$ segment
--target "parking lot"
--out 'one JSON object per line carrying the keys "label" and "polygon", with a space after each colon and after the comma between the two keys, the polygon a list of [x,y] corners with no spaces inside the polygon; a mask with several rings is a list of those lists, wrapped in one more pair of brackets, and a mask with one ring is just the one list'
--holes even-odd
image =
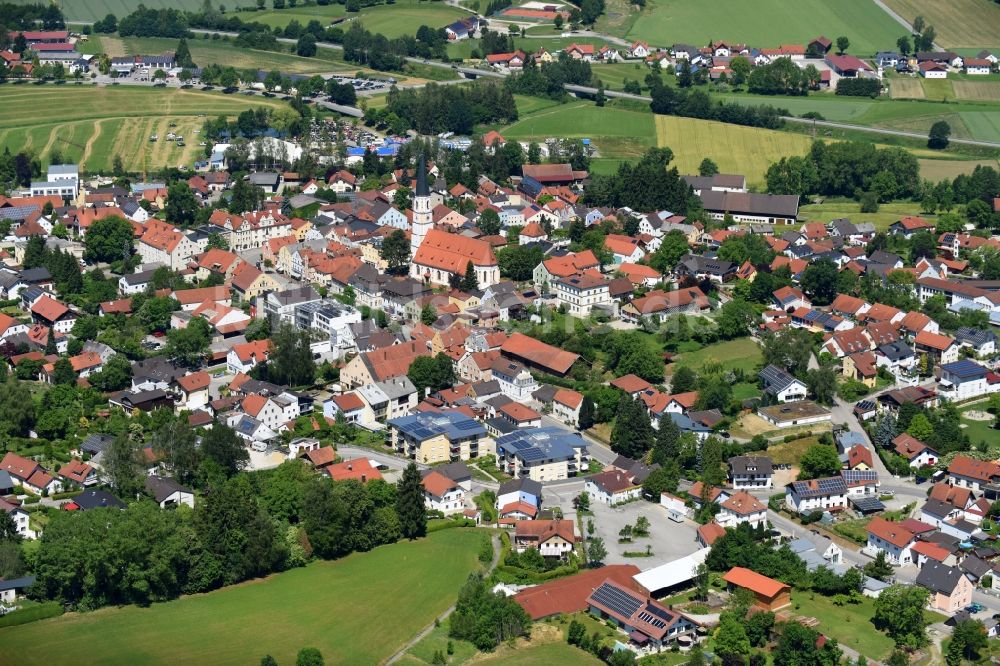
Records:
{"label": "parking lot", "polygon": [[[664,507],[642,500],[614,507],[591,501],[591,515],[583,519],[584,537],[588,519],[593,520],[595,527],[595,536],[603,539],[608,554],[605,564],[633,564],[644,570],[667,563],[690,554],[701,548],[696,539],[697,524],[690,520],[680,523],[670,520]],[[560,507],[566,518],[576,519],[576,512],[572,503],[573,498],[582,491],[582,484],[572,484],[547,486],[544,491],[543,508]],[[636,538],[630,543],[619,543],[619,533],[626,524],[633,525],[640,516],[644,516],[650,521],[650,532],[648,537]],[[648,544],[653,554],[649,557],[625,557],[624,552],[645,551]]]}

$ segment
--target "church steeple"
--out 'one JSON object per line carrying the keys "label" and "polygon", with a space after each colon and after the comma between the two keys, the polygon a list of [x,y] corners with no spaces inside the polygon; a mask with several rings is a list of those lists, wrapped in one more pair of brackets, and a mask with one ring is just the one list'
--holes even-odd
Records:
{"label": "church steeple", "polygon": [[413,213],[411,229],[411,257],[415,256],[417,251],[433,224],[429,187],[427,183],[427,175],[425,157],[422,152],[418,161],[416,187],[412,201]]}

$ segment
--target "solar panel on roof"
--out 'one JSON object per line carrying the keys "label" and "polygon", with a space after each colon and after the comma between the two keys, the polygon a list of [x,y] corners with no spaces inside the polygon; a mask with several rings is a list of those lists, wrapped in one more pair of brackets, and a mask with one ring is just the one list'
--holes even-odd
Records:
{"label": "solar panel on roof", "polygon": [[852,504],[859,510],[863,512],[868,512],[881,511],[885,509],[885,505],[879,500],[873,497],[860,497],[858,498],[851,498]]}
{"label": "solar panel on roof", "polygon": [[592,593],[592,599],[600,604],[624,617],[630,617],[642,606],[642,601],[614,586],[604,583]]}
{"label": "solar panel on roof", "polygon": [[657,628],[661,629],[665,627],[666,623],[662,620],[655,617],[648,612],[644,611],[638,616],[641,621],[646,622]]}

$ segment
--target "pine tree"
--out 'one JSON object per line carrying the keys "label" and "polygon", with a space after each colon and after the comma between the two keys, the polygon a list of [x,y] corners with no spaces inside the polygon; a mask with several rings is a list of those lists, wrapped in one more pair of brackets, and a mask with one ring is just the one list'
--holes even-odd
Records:
{"label": "pine tree", "polygon": [[467,265],[463,279],[461,283],[461,290],[468,292],[478,290],[479,286],[478,281],[473,263],[470,260]]}
{"label": "pine tree", "polygon": [[581,430],[586,430],[590,428],[594,425],[595,409],[595,405],[593,400],[589,396],[585,396],[581,405],[578,420],[578,425]]}
{"label": "pine tree", "polygon": [[874,438],[876,444],[880,447],[885,448],[889,448],[892,442],[898,434],[898,428],[896,418],[891,414],[886,414],[878,423]]}
{"label": "pine tree", "polygon": [[401,533],[405,538],[412,539],[424,536],[426,532],[426,514],[424,502],[422,479],[415,463],[410,462],[397,485],[397,493],[396,510],[400,523]]}
{"label": "pine tree", "polygon": [[652,458],[652,463],[658,463],[662,465],[672,460],[676,461],[679,455],[679,442],[681,434],[679,428],[672,418],[665,414],[660,420],[659,428],[656,435]]}
{"label": "pine tree", "polygon": [[54,334],[54,330],[50,327],[48,334],[45,349],[45,354],[48,355],[57,353],[57,348]]}

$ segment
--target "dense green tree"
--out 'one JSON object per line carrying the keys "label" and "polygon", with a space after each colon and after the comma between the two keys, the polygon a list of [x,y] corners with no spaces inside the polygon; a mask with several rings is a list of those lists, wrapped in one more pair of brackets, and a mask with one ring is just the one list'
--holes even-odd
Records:
{"label": "dense green tree", "polygon": [[187,366],[198,366],[208,353],[211,339],[211,325],[205,320],[199,317],[195,317],[190,320],[185,328],[168,330],[166,354],[178,363]]}
{"label": "dense green tree", "polygon": [[952,636],[952,641],[946,656],[948,666],[960,666],[963,659],[974,662],[978,661],[980,657],[980,651],[986,649],[989,643],[986,629],[981,621],[970,619],[966,619],[955,624]]}
{"label": "dense green tree", "polygon": [[497,253],[497,259],[501,272],[501,276],[516,281],[527,281],[532,279],[534,270],[544,259],[544,252],[540,245],[536,244],[522,245],[509,245],[500,249]]}
{"label": "dense green tree", "polygon": [[819,632],[795,621],[780,623],[777,628],[780,636],[776,647],[772,654],[775,666],[839,666],[842,653],[835,640],[828,638],[822,647],[818,647]]}
{"label": "dense green tree", "polygon": [[751,651],[750,642],[743,624],[737,617],[727,613],[722,616],[720,623],[715,632],[715,652],[726,662],[735,658],[738,661],[744,661],[748,658]]}
{"label": "dense green tree", "polygon": [[806,381],[809,390],[815,400],[820,403],[826,405],[833,405],[837,390],[837,373],[833,368],[828,366],[810,370],[808,371]]}
{"label": "dense green tree", "polygon": [[223,423],[215,422],[212,427],[203,435],[200,450],[202,458],[202,466],[208,463],[215,469],[221,471],[224,476],[233,476],[246,467],[249,462],[249,454],[240,437],[229,427]]}
{"label": "dense green tree", "polygon": [[654,501],[658,500],[662,493],[675,493],[678,488],[681,472],[676,460],[669,460],[660,467],[650,472],[643,484],[643,494]]}
{"label": "dense green tree", "polygon": [[837,277],[838,271],[835,263],[827,259],[822,259],[810,264],[803,273],[801,284],[804,291],[816,305],[825,305],[831,303],[837,294]]}
{"label": "dense green tree", "polygon": [[449,356],[442,352],[435,356],[421,356],[414,359],[408,370],[407,375],[417,389],[419,397],[423,398],[428,387],[433,391],[438,391],[453,386],[455,382],[454,364]]}
{"label": "dense green tree", "polygon": [[168,186],[167,198],[164,211],[168,222],[179,226],[188,226],[194,223],[199,206],[193,191],[186,181],[179,180]]}
{"label": "dense green tree", "polygon": [[840,470],[841,464],[835,448],[826,445],[816,444],[808,448],[801,456],[799,479],[812,479],[832,476]]}
{"label": "dense green tree", "polygon": [[143,462],[140,447],[125,434],[120,434],[114,438],[104,453],[101,466],[102,480],[118,494],[123,497],[132,497],[143,488]]}
{"label": "dense green tree", "polygon": [[171,476],[183,485],[191,485],[195,481],[201,458],[197,443],[197,435],[184,417],[169,421],[162,426],[153,434],[151,445],[154,452],[161,457]]}
{"label": "dense green tree", "polygon": [[750,335],[760,321],[760,314],[755,307],[746,301],[739,298],[733,298],[722,306],[717,320],[718,332],[720,337],[724,339],[732,339]]}
{"label": "dense green tree", "polygon": [[698,378],[696,373],[689,366],[681,365],[676,369],[671,377],[670,388],[672,393],[681,393],[696,390],[698,386]]}
{"label": "dense green tree", "polygon": [[405,273],[408,269],[410,258],[410,241],[406,238],[405,233],[401,230],[396,230],[383,240],[380,249],[380,256],[388,265],[389,272],[396,274]]}
{"label": "dense green tree", "polygon": [[645,406],[641,401],[634,400],[625,393],[620,400],[613,429],[611,435],[611,448],[617,453],[635,459],[639,458],[652,447],[655,436],[655,432],[651,424]]}
{"label": "dense green tree", "polygon": [[311,385],[315,379],[315,367],[311,345],[311,332],[307,330],[300,330],[288,323],[283,323],[271,334],[272,348],[267,365],[267,375],[270,380],[279,384],[293,386],[302,386]]}
{"label": "dense green tree", "polygon": [[414,463],[410,463],[404,471],[400,480],[397,485],[397,493],[396,510],[399,520],[402,536],[409,539],[413,539],[424,536],[426,532],[426,514],[421,476]]}
{"label": "dense green tree", "polygon": [[483,579],[481,574],[474,573],[470,575],[468,580],[461,590],[449,623],[449,637],[470,641],[480,650],[491,651],[503,642],[527,635],[532,621],[523,608],[510,597],[490,591],[490,585]]}
{"label": "dense green tree", "polygon": [[106,362],[100,371],[91,375],[88,380],[93,387],[103,392],[110,392],[124,389],[131,384],[132,371],[131,362],[125,355],[116,353]]}
{"label": "dense green tree", "polygon": [[593,567],[600,566],[604,561],[608,554],[602,538],[589,538],[587,546],[587,555],[588,563]]}
{"label": "dense green tree", "polygon": [[906,585],[893,585],[884,590],[876,600],[873,620],[877,626],[888,634],[894,641],[897,647],[914,650],[927,644],[926,623],[923,612],[929,598],[929,592],[924,588]]}
{"label": "dense green tree", "polygon": [[133,228],[129,222],[118,216],[108,216],[97,220],[90,226],[84,239],[84,259],[89,262],[109,262],[125,259],[130,256],[133,250]]}
{"label": "dense green tree", "polygon": [[941,120],[933,123],[930,130],[927,144],[929,148],[936,149],[943,149],[948,147],[951,133],[951,128],[948,122]]}
{"label": "dense green tree", "polygon": [[477,225],[483,234],[489,236],[499,234],[501,229],[501,221],[497,212],[491,208],[485,208],[480,214],[477,223]]}

